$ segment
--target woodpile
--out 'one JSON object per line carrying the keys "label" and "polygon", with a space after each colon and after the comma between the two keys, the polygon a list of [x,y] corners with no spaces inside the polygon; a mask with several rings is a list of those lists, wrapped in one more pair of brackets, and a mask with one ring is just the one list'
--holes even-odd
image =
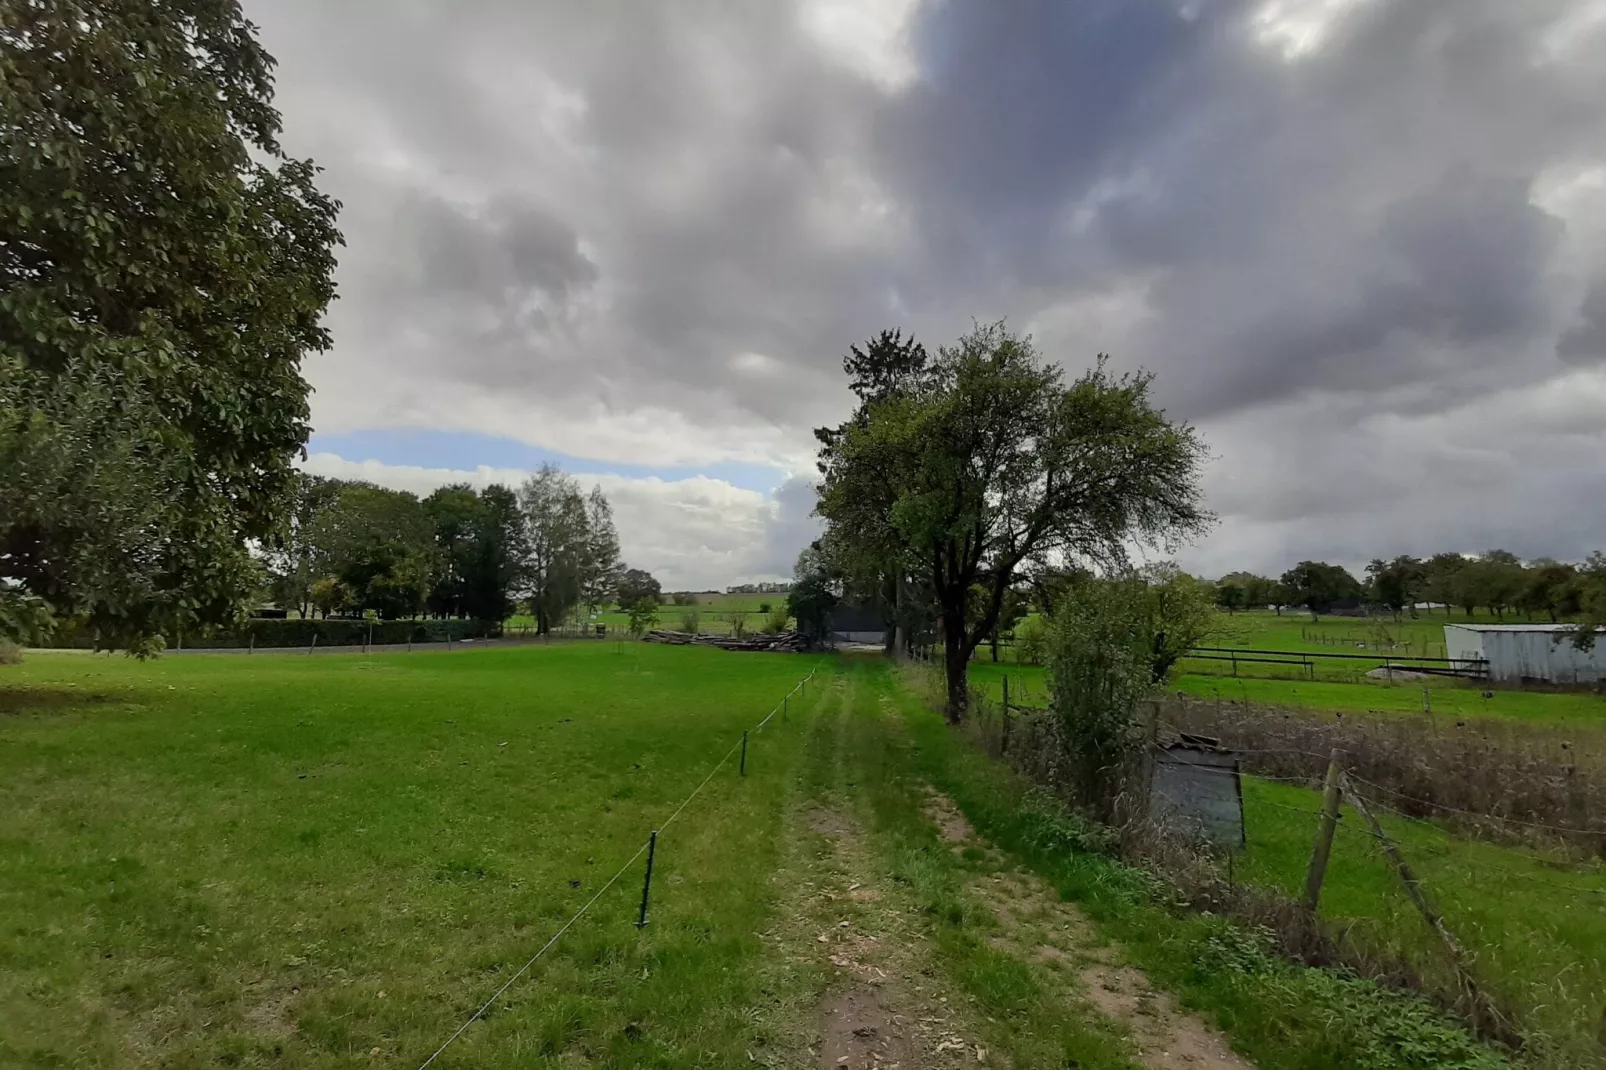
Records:
{"label": "woodpile", "polygon": [[643,637],[644,641],[674,645],[699,645],[739,651],[784,652],[800,652],[804,650],[804,644],[799,632],[791,631],[775,634],[757,634],[741,638],[725,635],[715,635],[671,630],[655,629],[647,632]]}

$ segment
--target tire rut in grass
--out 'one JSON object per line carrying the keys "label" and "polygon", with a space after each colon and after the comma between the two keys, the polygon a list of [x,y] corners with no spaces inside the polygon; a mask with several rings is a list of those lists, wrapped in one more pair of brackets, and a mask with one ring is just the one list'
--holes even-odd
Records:
{"label": "tire rut in grass", "polygon": [[1000,927],[993,940],[1005,951],[1036,966],[1055,981],[1068,998],[1083,1002],[1130,1031],[1136,1061],[1152,1070],[1253,1070],[1253,1064],[1233,1051],[1220,1033],[1180,1007],[1171,995],[1156,988],[1142,971],[1121,963],[1118,951],[1100,940],[1092,924],[1075,905],[1062,901],[1052,887],[1035,875],[1009,867],[1008,858],[981,838],[950,799],[933,791],[926,807],[927,816],[956,853],[979,857],[993,873],[973,877],[968,890],[994,914]]}
{"label": "tire rut in grass", "polygon": [[840,693],[823,713],[816,740],[816,790],[795,805],[788,829],[789,857],[778,872],[780,903],[777,925],[764,937],[782,961],[783,976],[814,979],[818,1000],[792,1007],[778,1031],[781,1041],[765,1065],[840,1070],[937,1070],[1003,1064],[976,1040],[968,1007],[937,967],[917,909],[906,893],[884,877],[851,804],[852,785],[842,780],[842,710],[850,697]]}
{"label": "tire rut in grass", "polygon": [[814,879],[805,891],[804,913],[810,919],[814,949],[836,973],[830,989],[818,1009],[815,1065],[824,1068],[943,1068],[973,1065],[988,1058],[985,1046],[978,1045],[962,1002],[931,961],[931,950],[919,928],[918,912],[890,882],[881,881],[855,817],[843,809],[829,807],[814,810],[807,819],[822,848]]}

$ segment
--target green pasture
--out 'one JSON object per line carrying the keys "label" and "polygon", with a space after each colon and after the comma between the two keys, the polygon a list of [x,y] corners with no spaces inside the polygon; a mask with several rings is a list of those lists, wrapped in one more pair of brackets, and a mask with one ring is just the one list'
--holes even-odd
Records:
{"label": "green pasture", "polygon": [[1447,615],[1444,610],[1418,610],[1415,618],[1406,612],[1398,621],[1388,616],[1356,617],[1325,615],[1313,621],[1309,612],[1289,608],[1281,612],[1258,610],[1220,614],[1220,634],[1209,645],[1325,653],[1371,653],[1426,657],[1445,657],[1443,628],[1447,624],[1500,624],[1548,622],[1549,617],[1535,618],[1509,612],[1499,619],[1481,609],[1469,618],[1462,610],[1452,608]]}
{"label": "green pasture", "polygon": [[[1454,837],[1429,823],[1382,813],[1381,820],[1459,940],[1472,954],[1477,982],[1502,1005],[1515,1009],[1516,1023],[1543,1066],[1606,1066],[1606,1056],[1597,1035],[1606,1001],[1606,866]],[[1444,947],[1406,896],[1398,876],[1359,814],[1345,805],[1324,887],[1320,914],[1366,948],[1406,961],[1440,985],[1451,986]],[[1293,896],[1300,892],[1311,851],[1320,799],[1317,791],[1245,777],[1243,787],[1248,846],[1237,868],[1240,879],[1263,883]]]}
{"label": "green pasture", "polygon": [[[84,654],[38,654],[0,676],[0,792],[7,818],[0,836],[0,1066],[417,1066],[629,858],[711,768],[819,659],[612,643],[364,655],[170,656],[152,663]],[[660,841],[653,924],[633,929],[639,864],[436,1066],[551,1066],[576,1056],[617,1066],[737,1065],[753,1039],[748,1009],[760,999],[759,944],[784,797],[799,747],[795,716],[756,740],[745,780],[729,763]]]}
{"label": "green pasture", "polygon": [[[1118,863],[1099,850],[1101,833],[1065,813],[1063,806],[964,741],[906,687],[895,701],[908,723],[910,761],[923,777],[953,798],[979,831],[1010,852],[1012,859],[1049,881],[1065,900],[1076,902],[1105,938],[1116,941],[1130,961],[1225,1031],[1260,1070],[1435,1070],[1446,1067],[1474,1070],[1506,1065],[1492,1050],[1476,1044],[1423,999],[1332,972],[1289,965],[1268,955],[1264,944],[1210,913],[1176,913],[1158,905],[1163,896],[1150,876]],[[905,678],[917,682],[924,668],[911,668]]]}
{"label": "green pasture", "polygon": [[[1478,682],[1444,678],[1411,681],[1371,679],[1359,674],[1312,680],[1291,673],[1280,677],[1251,674],[1247,665],[1238,677],[1220,670],[1221,663],[1184,658],[1166,688],[1191,697],[1332,712],[1427,713],[1453,718],[1493,716],[1532,721],[1574,722],[1606,727],[1606,696],[1582,691],[1552,692],[1486,687]],[[1042,666],[990,661],[984,648],[970,665],[971,684],[996,698],[1001,698],[1003,677],[1009,677],[1012,701],[1041,706],[1047,702],[1047,672]]]}
{"label": "green pasture", "polygon": [[[995,946],[996,920],[966,888],[1003,865],[1036,868],[1156,979],[1213,1020],[1264,1069],[1411,1067],[1409,1051],[1467,1051],[1467,1068],[1495,1064],[1422,1003],[1258,957],[1251,972],[1220,958],[1221,923],[1166,911],[1143,878],[1098,853],[1098,839],[969,746],[879,660],[745,654],[634,643],[561,644],[364,654],[170,656],[148,663],[85,653],[37,654],[0,676],[0,797],[9,819],[0,835],[0,1065],[24,1067],[417,1066],[599,891],[606,894],[435,1063],[436,1067],[793,1065],[832,971],[801,965],[800,949],[775,946],[795,879],[776,882],[808,838],[808,807],[844,807],[864,824],[871,877],[903,890],[934,980],[966,1002],[978,1036],[1006,1066],[1132,1066],[1126,1034],[1073,999],[1038,965]],[[745,779],[730,761],[660,837],[650,925],[634,928],[641,859],[610,889],[606,882],[799,678],[818,666],[816,682],[751,743]],[[927,785],[946,791],[1007,855],[950,851],[925,815]]]}

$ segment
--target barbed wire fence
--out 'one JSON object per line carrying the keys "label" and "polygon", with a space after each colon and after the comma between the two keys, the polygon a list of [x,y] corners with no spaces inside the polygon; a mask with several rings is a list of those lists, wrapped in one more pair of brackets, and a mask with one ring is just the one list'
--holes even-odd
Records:
{"label": "barbed wire fence", "polygon": [[425,1070],[493,1007],[500,998],[536,964],[645,854],[648,860],[644,877],[642,900],[636,925],[638,929],[647,925],[653,862],[658,836],[673,824],[735,755],[741,754],[741,775],[746,776],[746,759],[750,736],[761,731],[778,715],[785,719],[789,712],[790,700],[795,694],[807,695],[808,684],[818,672],[818,665],[794,686],[769,713],[753,727],[746,730],[713,765],[701,780],[658,827],[652,829],[636,850],[593,895],[590,899],[563,923],[541,947],[420,1064],[419,1070]]}
{"label": "barbed wire fence", "polygon": [[[1387,876],[1378,893],[1393,885],[1440,949],[1451,1000],[1480,1034],[1510,1043],[1519,1037],[1513,1008],[1485,986],[1500,980],[1482,960],[1489,952],[1479,942],[1488,926],[1476,916],[1466,917],[1465,887],[1489,878],[1527,884],[1552,901],[1570,903],[1590,917],[1606,906],[1606,869],[1598,859],[1568,862],[1549,856],[1528,856],[1505,841],[1465,831],[1470,820],[1554,837],[1540,842],[1571,857],[1583,850],[1598,854],[1602,827],[1487,811],[1423,797],[1368,779],[1340,748],[1321,755],[1306,746],[1243,746],[1228,741],[1223,749],[1248,762],[1265,755],[1297,756],[1306,769],[1328,769],[1326,778],[1288,768],[1251,772],[1235,761],[1222,768],[1191,762],[1190,774],[1281,788],[1315,789],[1319,794],[1304,806],[1294,798],[1269,798],[1267,789],[1238,797],[1245,822],[1272,821],[1274,815],[1303,814],[1311,860],[1301,875],[1304,893],[1262,886],[1244,902],[1255,909],[1257,895],[1284,899],[1314,932],[1322,931],[1317,912],[1334,837],[1366,848],[1367,861]],[[978,744],[1025,775],[1056,791],[1054,776],[1065,773],[1044,751],[1060,745],[1054,711],[1048,704],[1023,702],[1013,679],[1005,679],[1001,691],[984,695],[974,732]],[[1213,740],[1173,726],[1165,742],[1211,749]],[[1336,951],[1344,952],[1357,917],[1327,927]],[[1235,847],[1210,850],[1225,866],[1228,903],[1232,894]],[[1162,704],[1155,703],[1151,749],[1161,753]],[[1358,948],[1362,969],[1368,957],[1386,966],[1387,947]],[[1182,834],[1144,807],[1139,807],[1162,835]],[[1353,851],[1334,857],[1333,872],[1341,872],[1356,863]],[[1444,901],[1429,886],[1441,882]],[[1157,865],[1173,856],[1162,853]]]}

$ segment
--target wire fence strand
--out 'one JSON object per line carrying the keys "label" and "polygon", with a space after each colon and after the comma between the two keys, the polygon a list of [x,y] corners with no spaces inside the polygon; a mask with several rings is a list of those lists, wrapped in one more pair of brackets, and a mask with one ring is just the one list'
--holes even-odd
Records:
{"label": "wire fence strand", "polygon": [[[533,966],[641,857],[647,851],[648,841],[643,841],[636,851],[592,897],[553,934],[551,938],[524,963],[517,972],[504,983],[420,1065],[419,1070],[425,1070],[495,1004],[507,990],[530,970]],[[715,764],[704,778],[657,829],[660,833],[671,825],[707,785],[741,745],[740,738]],[[788,703],[791,696],[806,686],[818,671],[816,667],[796,684],[786,696],[752,731],[759,731]]]}

